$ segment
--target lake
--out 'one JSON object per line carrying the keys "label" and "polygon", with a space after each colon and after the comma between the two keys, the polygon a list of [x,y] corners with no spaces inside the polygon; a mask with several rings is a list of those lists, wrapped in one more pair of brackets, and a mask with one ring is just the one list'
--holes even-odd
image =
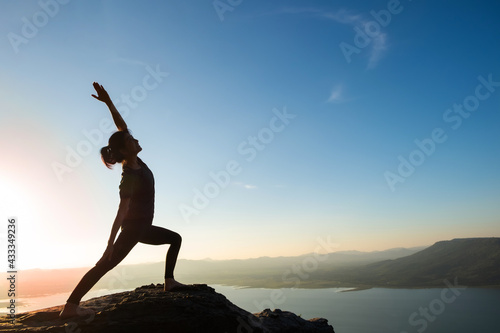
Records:
{"label": "lake", "polygon": [[[456,289],[446,287],[431,289],[389,289],[379,288],[357,291],[341,292],[347,290],[337,288],[315,289],[289,289],[242,288],[218,285],[212,285],[216,290],[238,306],[252,313],[260,312],[265,308],[277,308],[295,313],[306,319],[320,317],[327,318],[337,333],[409,333],[413,332],[442,333],[498,332],[498,317],[500,313],[500,290],[476,288]],[[65,303],[69,293],[19,300],[18,312],[24,312]],[[125,290],[96,290],[89,293],[83,300],[114,292],[120,292]],[[2,309],[5,314],[4,303],[1,299]]]}
{"label": "lake", "polygon": [[337,333],[398,333],[407,332],[448,333],[499,332],[498,317],[500,313],[500,289],[468,288],[464,290],[452,290],[448,288],[424,289],[387,289],[377,288],[366,290],[345,292],[338,288],[320,289],[240,289],[224,286],[215,286],[216,290],[224,295],[238,306],[253,313],[259,312],[266,307],[274,307],[293,312],[307,319],[318,317],[327,318]]}

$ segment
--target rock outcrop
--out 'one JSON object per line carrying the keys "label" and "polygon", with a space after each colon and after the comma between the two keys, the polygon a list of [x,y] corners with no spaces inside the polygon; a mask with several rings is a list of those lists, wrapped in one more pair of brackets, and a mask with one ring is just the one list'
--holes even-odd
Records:
{"label": "rock outcrop", "polygon": [[14,324],[10,323],[5,317],[0,320],[0,332],[48,332],[81,333],[90,332],[95,333],[104,332],[108,333],[151,332],[193,333],[198,332],[236,333],[297,332],[334,332],[333,327],[329,325],[326,319],[318,318],[306,320],[290,312],[266,309],[260,313],[252,314],[236,306],[212,288],[205,285],[195,285],[185,290],[173,292],[163,292],[163,285],[153,285],[139,287],[132,291],[123,292],[90,299],[81,303],[82,307],[92,309],[93,313],[85,313],[80,316],[64,320],[59,319],[58,315],[63,305],[34,311],[18,314]]}

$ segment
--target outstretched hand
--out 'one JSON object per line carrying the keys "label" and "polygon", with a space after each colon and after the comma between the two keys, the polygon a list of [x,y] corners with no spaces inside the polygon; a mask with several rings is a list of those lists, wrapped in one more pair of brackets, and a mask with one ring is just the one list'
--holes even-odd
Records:
{"label": "outstretched hand", "polygon": [[92,93],[92,97],[96,98],[96,99],[105,103],[107,103],[111,101],[111,100],[107,92],[103,87],[103,86],[98,84],[97,82],[93,82],[93,86],[97,93],[97,95],[93,94]]}
{"label": "outstretched hand", "polygon": [[114,122],[118,130],[121,131],[127,130],[127,125],[123,119],[119,112],[114,105],[109,95],[102,85],[98,84],[97,82],[93,82],[93,86],[96,91],[97,95],[92,94],[92,98],[93,97],[100,101],[105,103],[109,109],[111,113]]}

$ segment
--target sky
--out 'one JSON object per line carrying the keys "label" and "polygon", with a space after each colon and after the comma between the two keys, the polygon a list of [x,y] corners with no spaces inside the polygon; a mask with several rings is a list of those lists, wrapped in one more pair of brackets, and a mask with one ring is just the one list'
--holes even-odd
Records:
{"label": "sky", "polygon": [[[155,174],[156,206],[154,224],[180,233],[183,238],[180,259],[222,259],[291,256],[320,251],[378,251],[392,248],[430,245],[441,240],[469,237],[500,237],[500,192],[500,48],[497,40],[500,29],[500,3],[496,1],[323,1],[181,1],[5,0],[0,3],[0,147],[3,154],[0,181],[0,225],[1,255],[6,258],[8,218],[16,218],[16,262],[19,269],[92,266],[103,254],[119,204],[120,164],[109,171],[101,161],[99,152],[115,129],[106,106],[92,97],[94,80],[105,87],[143,149],[138,155]],[[167,247],[138,244],[122,263],[158,262],[164,260]]]}

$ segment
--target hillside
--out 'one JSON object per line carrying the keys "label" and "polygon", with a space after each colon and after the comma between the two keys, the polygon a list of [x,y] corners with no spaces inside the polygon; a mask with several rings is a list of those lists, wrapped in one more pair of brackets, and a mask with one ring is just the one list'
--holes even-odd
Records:
{"label": "hillside", "polygon": [[332,274],[332,278],[357,284],[378,286],[409,287],[442,286],[444,279],[453,280],[457,278],[461,285],[472,286],[500,286],[500,238],[469,238],[467,239],[455,239],[448,241],[440,241],[430,247],[409,256],[391,260],[387,260],[367,265],[351,270],[343,271],[343,276]]}

